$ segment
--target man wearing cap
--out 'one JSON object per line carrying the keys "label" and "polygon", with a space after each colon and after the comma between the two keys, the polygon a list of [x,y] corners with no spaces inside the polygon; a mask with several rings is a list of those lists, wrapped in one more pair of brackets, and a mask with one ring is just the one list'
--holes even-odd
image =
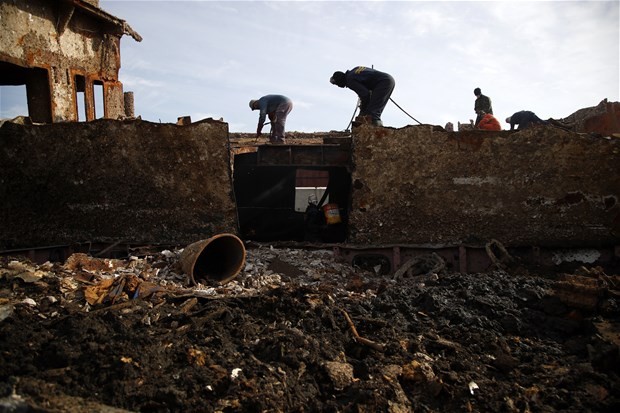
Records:
{"label": "man wearing cap", "polygon": [[356,92],[361,102],[360,107],[360,117],[369,117],[373,125],[378,126],[383,126],[381,119],[381,115],[392,93],[395,86],[395,81],[391,75],[374,69],[362,66],[358,66],[345,72],[335,71],[330,79],[331,83],[342,88],[346,87]]}
{"label": "man wearing cap", "polygon": [[510,130],[513,130],[515,125],[518,125],[517,130],[521,130],[537,124],[546,124],[547,122],[539,118],[534,112],[528,111],[523,110],[515,113],[511,117],[506,118],[506,122],[510,124]]}
{"label": "man wearing cap", "polygon": [[267,115],[271,123],[270,143],[281,144],[285,143],[285,127],[286,119],[293,107],[293,102],[287,97],[282,95],[273,94],[266,95],[257,100],[250,100],[249,105],[252,110],[260,110],[256,134],[260,137]]}
{"label": "man wearing cap", "polygon": [[480,88],[474,88],[474,95],[476,96],[475,105],[474,109],[477,116],[475,123],[476,127],[478,124],[484,115],[485,114],[493,114],[491,99],[487,96],[483,95]]}

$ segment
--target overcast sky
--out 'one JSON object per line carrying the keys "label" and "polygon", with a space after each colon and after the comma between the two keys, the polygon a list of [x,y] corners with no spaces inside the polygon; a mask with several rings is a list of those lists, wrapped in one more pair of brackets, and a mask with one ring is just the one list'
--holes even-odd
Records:
{"label": "overcast sky", "polygon": [[[248,100],[274,93],[287,95],[294,101],[294,108],[287,121],[287,131],[313,131],[345,130],[356,107],[357,97],[353,91],[330,85],[329,78],[335,70],[345,71],[359,65],[370,66],[393,75],[396,85],[392,99],[419,122],[442,125],[475,119],[473,88],[478,87],[492,99],[495,114],[506,128],[504,119],[519,110],[532,110],[542,118],[563,118],[583,107],[595,106],[603,99],[620,101],[620,30],[619,1],[367,1],[211,1],[99,0],[102,9],[125,21],[144,38],[139,44],[127,35],[121,39],[121,68],[119,76],[125,91],[134,91],[135,114],[154,122],[175,122],[179,116],[190,116],[195,121],[209,117],[225,119],[231,132],[255,132],[258,112],[249,110]],[[400,127],[416,123],[390,101],[382,116],[385,126]],[[10,117],[15,107],[8,98],[2,98],[1,117]]]}

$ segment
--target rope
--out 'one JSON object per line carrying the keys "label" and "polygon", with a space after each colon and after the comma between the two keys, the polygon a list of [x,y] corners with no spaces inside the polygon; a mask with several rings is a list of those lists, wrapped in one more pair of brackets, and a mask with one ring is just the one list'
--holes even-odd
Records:
{"label": "rope", "polygon": [[390,97],[390,101],[396,105],[396,106],[408,116],[419,124],[422,125],[422,123],[420,122],[408,113],[400,106]]}
{"label": "rope", "polygon": [[[408,113],[390,97],[389,100],[396,105],[399,109],[416,122],[421,125],[423,124]],[[348,125],[345,131],[349,131],[356,113],[360,105],[360,101],[358,98],[358,101],[352,116]]]}

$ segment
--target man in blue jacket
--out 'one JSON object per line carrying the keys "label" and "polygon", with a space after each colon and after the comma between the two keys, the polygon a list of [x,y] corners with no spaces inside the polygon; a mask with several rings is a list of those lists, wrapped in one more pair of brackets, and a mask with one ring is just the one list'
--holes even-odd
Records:
{"label": "man in blue jacket", "polygon": [[330,82],[342,88],[346,87],[354,91],[359,97],[361,102],[360,107],[360,117],[370,116],[373,125],[382,126],[381,115],[392,93],[395,86],[395,81],[391,75],[374,69],[362,66],[358,66],[345,72],[335,71],[330,80]]}
{"label": "man in blue jacket", "polygon": [[257,138],[260,136],[267,116],[269,116],[271,124],[270,143],[281,144],[285,143],[285,129],[286,119],[293,107],[292,101],[288,97],[281,95],[274,94],[264,96],[257,100],[250,100],[249,105],[252,110],[260,110],[256,134]]}

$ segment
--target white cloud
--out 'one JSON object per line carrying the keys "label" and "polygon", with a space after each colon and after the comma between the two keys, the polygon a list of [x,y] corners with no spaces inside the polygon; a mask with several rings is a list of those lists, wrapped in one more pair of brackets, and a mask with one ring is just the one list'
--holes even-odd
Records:
{"label": "white cloud", "polygon": [[139,87],[158,88],[162,87],[166,84],[161,80],[157,80],[141,77],[134,76],[130,74],[123,76],[123,85],[131,87]]}
{"label": "white cloud", "polygon": [[456,18],[447,13],[443,10],[432,5],[432,8],[412,8],[406,11],[405,14],[406,19],[408,19],[414,33],[419,36],[436,34],[437,35],[449,34],[453,32],[452,26],[457,24]]}

